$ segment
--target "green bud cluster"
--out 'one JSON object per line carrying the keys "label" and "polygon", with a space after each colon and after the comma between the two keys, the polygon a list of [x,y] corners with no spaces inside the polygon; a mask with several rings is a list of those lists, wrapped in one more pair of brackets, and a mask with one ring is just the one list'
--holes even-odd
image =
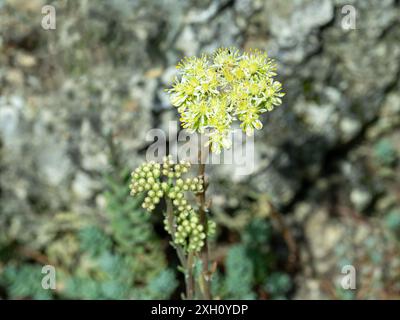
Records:
{"label": "green bud cluster", "polygon": [[[213,220],[208,220],[207,235],[196,214],[194,210],[191,207],[189,210],[185,210],[179,213],[176,213],[176,218],[177,224],[176,231],[174,235],[174,244],[180,245],[188,251],[199,252],[205,243],[206,236],[211,236],[215,233],[216,228],[216,224]],[[167,217],[165,217],[164,222],[165,230],[171,234]]]}
{"label": "green bud cluster", "polygon": [[203,179],[198,177],[194,177],[196,178],[188,178],[184,180],[179,178],[175,182],[175,186],[171,187],[168,193],[168,197],[172,200],[173,200],[174,205],[178,207],[181,206],[185,206],[184,192],[189,191],[190,191],[194,193],[199,193],[203,191]]}
{"label": "green bud cluster", "polygon": [[[186,178],[182,178],[182,175],[188,172],[191,166],[189,162],[183,160],[178,163],[174,162],[171,156],[166,156],[161,164],[154,162],[145,163],[132,172],[132,180],[130,186],[132,196],[142,193],[146,193],[142,206],[149,212],[153,211],[160,201],[162,197],[166,197],[172,203],[174,214],[174,232],[173,237],[175,244],[182,246],[186,251],[196,252],[200,251],[204,244],[206,236],[215,230],[215,223],[208,221],[207,235],[195,211],[187,199],[186,194],[190,192],[196,194],[203,192],[204,182],[202,177]],[[166,231],[171,234],[169,223],[166,217],[164,223]]]}
{"label": "green bud cluster", "polygon": [[210,236],[214,235],[216,232],[216,223],[212,220],[208,220],[207,235]]}
{"label": "green bud cluster", "polygon": [[167,188],[161,180],[161,165],[153,161],[143,164],[131,173],[132,178],[130,186],[131,191],[131,195],[134,196],[140,193],[147,192],[147,194],[143,202],[142,207],[150,212],[154,210],[156,206],[164,195]]}
{"label": "green bud cluster", "polygon": [[187,201],[184,196],[184,191],[190,191],[196,193],[202,192],[203,188],[203,180],[200,178],[193,178],[181,179],[182,175],[188,172],[191,166],[188,161],[183,160],[176,164],[174,162],[171,156],[165,156],[162,165],[153,161],[143,164],[131,173],[132,180],[130,186],[132,197],[140,193],[147,193],[142,206],[150,212],[154,210],[159,201],[166,193],[173,202],[175,206],[183,210],[183,208],[187,205]]}
{"label": "green bud cluster", "polygon": [[162,171],[162,175],[170,179],[176,178],[180,178],[182,174],[183,174],[187,173],[191,166],[189,162],[184,160],[183,160],[178,163],[176,165],[172,159],[172,156],[168,155],[170,156],[166,156],[163,158]]}
{"label": "green bud cluster", "polygon": [[188,251],[196,252],[200,251],[204,244],[206,236],[204,228],[201,224],[197,215],[193,209],[191,209],[188,211],[185,210],[177,214],[177,226],[175,236],[175,243],[184,247]]}

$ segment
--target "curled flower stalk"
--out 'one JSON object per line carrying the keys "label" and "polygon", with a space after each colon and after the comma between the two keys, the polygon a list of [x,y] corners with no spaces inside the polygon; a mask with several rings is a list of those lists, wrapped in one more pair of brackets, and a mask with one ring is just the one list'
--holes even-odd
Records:
{"label": "curled flower stalk", "polygon": [[[261,115],[282,103],[281,83],[275,79],[276,64],[265,53],[255,50],[243,54],[233,48],[221,48],[210,54],[204,54],[199,57],[184,58],[177,66],[179,74],[171,88],[167,90],[172,105],[177,108],[182,127],[190,132],[207,135],[206,145],[200,147],[198,154],[198,176],[190,176],[191,163],[183,160],[175,164],[171,156],[166,156],[161,163],[151,162],[145,163],[132,172],[131,195],[143,194],[143,208],[152,213],[163,199],[165,206],[164,227],[170,236],[185,274],[186,290],[186,299],[196,298],[211,299],[211,289],[212,274],[209,270],[208,239],[215,233],[216,225],[209,217],[209,203],[206,199],[206,191],[208,184],[205,174],[207,157],[210,152],[218,153],[231,146],[230,130],[235,121],[239,122],[242,129],[247,135],[252,135],[254,131],[262,129]],[[196,261],[201,261],[202,271],[195,284],[194,266]]]}

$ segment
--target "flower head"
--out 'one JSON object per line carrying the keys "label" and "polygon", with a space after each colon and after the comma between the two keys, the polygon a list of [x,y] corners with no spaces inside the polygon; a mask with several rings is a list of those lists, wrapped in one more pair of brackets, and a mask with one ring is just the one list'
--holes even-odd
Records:
{"label": "flower head", "polygon": [[259,130],[263,126],[260,118],[260,114],[273,110],[274,106],[280,105],[282,101],[281,83],[274,79],[276,67],[274,61],[267,57],[266,53],[256,50],[241,54],[237,49],[229,48],[222,48],[210,55],[204,54],[200,57],[192,57],[183,59],[177,67],[180,72],[180,77],[176,78],[172,88],[168,90],[170,94],[170,100],[173,106],[177,107],[183,127],[193,132],[203,133],[207,130],[209,134],[212,151],[219,152],[224,148],[229,148],[231,144],[229,133],[232,123],[236,120],[241,122],[240,126],[246,134],[251,135],[255,129]]}

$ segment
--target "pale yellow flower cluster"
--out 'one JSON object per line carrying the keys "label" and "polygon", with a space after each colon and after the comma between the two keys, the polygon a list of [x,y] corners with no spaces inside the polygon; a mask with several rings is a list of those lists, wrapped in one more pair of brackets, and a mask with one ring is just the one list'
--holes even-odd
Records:
{"label": "pale yellow flower cluster", "polygon": [[229,48],[221,48],[211,55],[204,54],[200,57],[192,57],[183,59],[177,67],[181,75],[176,79],[172,88],[168,90],[172,105],[178,108],[181,117],[180,119],[183,127],[193,132],[203,133],[208,132],[209,140],[213,152],[219,152],[224,148],[229,148],[231,144],[229,134],[232,123],[236,120],[241,122],[240,127],[249,135],[253,134],[254,129],[261,129],[263,125],[260,119],[260,114],[273,110],[274,106],[280,105],[282,101],[281,83],[274,79],[276,67],[274,61],[268,58],[266,54],[256,50],[241,54],[237,49]]}

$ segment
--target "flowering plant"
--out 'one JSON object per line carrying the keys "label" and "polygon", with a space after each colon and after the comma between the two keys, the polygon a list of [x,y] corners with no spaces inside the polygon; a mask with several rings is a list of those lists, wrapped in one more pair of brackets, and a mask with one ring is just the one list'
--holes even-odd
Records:
{"label": "flowering plant", "polygon": [[[266,54],[255,50],[241,55],[238,50],[222,48],[211,55],[204,54],[200,57],[185,58],[177,65],[181,75],[176,78],[172,87],[168,91],[172,105],[177,107],[183,128],[200,134],[207,133],[207,144],[212,152],[219,153],[222,149],[230,147],[229,131],[234,121],[240,121],[240,126],[246,134],[252,135],[255,129],[259,130],[263,127],[259,116],[282,103],[281,83],[274,79],[276,67],[274,61],[268,58]],[[186,299],[198,298],[211,299],[211,285],[212,271],[209,272],[208,239],[215,231],[216,225],[209,217],[209,204],[206,200],[206,191],[208,184],[205,174],[205,160],[201,146],[198,157],[199,170],[197,177],[181,177],[189,172],[191,164],[184,160],[174,164],[171,156],[165,156],[162,163],[149,162],[142,165],[132,172],[131,195],[145,194],[142,207],[150,212],[154,211],[161,199],[165,199],[166,210],[164,220],[165,229],[170,235],[185,274],[186,290]],[[194,266],[196,261],[201,261],[201,273],[196,286],[195,281]],[[193,203],[193,197],[193,193],[197,199],[197,205]]]}
{"label": "flowering plant", "polygon": [[231,144],[228,133],[234,120],[241,121],[240,127],[249,135],[253,134],[254,129],[260,130],[263,126],[259,115],[271,110],[282,103],[281,98],[284,94],[281,90],[281,83],[274,79],[276,67],[274,61],[268,58],[266,54],[256,50],[246,53],[240,54],[238,50],[234,49],[221,48],[211,55],[204,54],[200,57],[192,57],[184,59],[177,67],[180,72],[180,77],[175,79],[173,87],[168,90],[172,105],[177,107],[183,127],[193,132],[204,133],[208,128],[209,132],[209,143],[212,151],[218,153],[224,148],[229,148]]}

